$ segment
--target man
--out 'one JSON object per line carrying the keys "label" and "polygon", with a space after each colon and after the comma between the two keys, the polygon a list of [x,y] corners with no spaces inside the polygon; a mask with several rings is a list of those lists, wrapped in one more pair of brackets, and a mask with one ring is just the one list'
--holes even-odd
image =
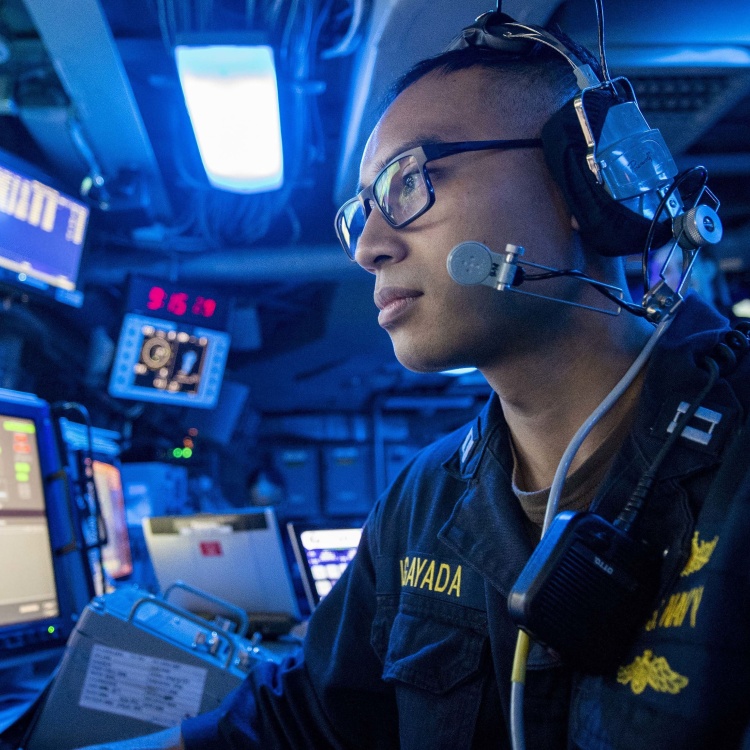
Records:
{"label": "man", "polygon": [[[484,374],[495,394],[475,422],[420,453],[376,505],[365,528],[357,557],[311,619],[303,653],[281,666],[261,663],[217,711],[184,723],[181,729],[115,746],[126,748],[392,748],[417,749],[509,748],[511,666],[517,630],[507,610],[507,596],[539,538],[548,492],[561,456],[575,432],[627,371],[654,331],[650,323],[629,314],[610,316],[553,301],[454,283],[446,272],[446,259],[454,246],[471,239],[501,253],[508,242],[525,247],[528,260],[555,268],[576,269],[604,283],[625,287],[622,260],[594,253],[579,240],[580,219],[571,212],[536,142],[547,119],[578,91],[569,66],[556,52],[541,49],[517,61],[486,50],[457,50],[418,67],[403,80],[367,143],[360,176],[386,209],[367,191],[351,205],[341,238],[356,261],[375,276],[375,302],[399,360],[412,370],[433,371],[473,364]],[[643,537],[662,554],[659,594],[620,668],[598,675],[584,673],[536,643],[529,656],[524,719],[528,748],[732,747],[738,745],[748,714],[747,553],[741,552],[749,518],[741,504],[732,506],[727,518],[703,518],[701,509],[729,434],[750,404],[744,360],[737,375],[719,381],[709,394],[710,413],[720,415],[705,446],[679,439],[664,461],[642,519]],[[591,432],[572,461],[560,508],[593,509],[611,520],[618,514],[664,441],[679,404],[693,401],[709,377],[699,364],[721,337],[726,324],[696,299],[686,301],[647,367]],[[544,294],[567,302],[600,305],[599,294],[577,279],[563,278],[544,283]],[[477,141],[511,141],[495,148],[463,150],[424,163],[424,146]]]}

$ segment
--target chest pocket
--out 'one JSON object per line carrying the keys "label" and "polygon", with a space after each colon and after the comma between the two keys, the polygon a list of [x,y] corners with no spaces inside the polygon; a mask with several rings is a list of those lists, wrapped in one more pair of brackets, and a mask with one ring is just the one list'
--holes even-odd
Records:
{"label": "chest pocket", "polygon": [[449,603],[403,592],[399,596],[380,597],[378,611],[372,627],[371,642],[383,665],[382,679],[394,687],[399,713],[402,748],[422,748],[458,750],[471,747],[484,684],[489,670],[485,613]]}

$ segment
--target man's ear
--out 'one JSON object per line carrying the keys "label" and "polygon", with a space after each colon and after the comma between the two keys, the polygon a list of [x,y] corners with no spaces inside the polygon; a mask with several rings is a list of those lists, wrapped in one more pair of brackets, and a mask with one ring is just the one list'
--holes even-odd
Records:
{"label": "man's ear", "polygon": [[579,223],[575,216],[571,215],[571,227],[572,227],[574,231],[579,232],[581,228]]}

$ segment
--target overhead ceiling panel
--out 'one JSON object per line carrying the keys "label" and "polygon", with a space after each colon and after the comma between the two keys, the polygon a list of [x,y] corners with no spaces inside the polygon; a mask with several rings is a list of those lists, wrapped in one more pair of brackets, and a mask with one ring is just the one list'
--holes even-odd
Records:
{"label": "overhead ceiling panel", "polygon": [[[86,143],[105,176],[114,178],[121,170],[138,172],[146,182],[150,199],[150,210],[155,217],[168,217],[172,212],[158,168],[155,156],[109,26],[98,0],[67,0],[63,3],[46,0],[23,0],[47,50],[62,84],[73,105],[66,123],[67,134],[60,127],[61,117],[43,111],[20,113],[32,131],[40,131],[48,124],[53,137],[68,141],[67,148],[52,148],[48,156],[54,160],[60,151],[76,152],[82,150],[73,130],[78,122]],[[43,147],[49,145],[50,134],[38,133]]]}

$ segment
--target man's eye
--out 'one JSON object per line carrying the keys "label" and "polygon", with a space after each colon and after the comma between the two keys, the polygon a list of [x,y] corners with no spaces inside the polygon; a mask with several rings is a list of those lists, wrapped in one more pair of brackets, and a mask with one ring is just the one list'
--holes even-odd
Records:
{"label": "man's eye", "polygon": [[419,188],[419,178],[417,173],[412,173],[404,176],[402,180],[402,192],[405,196],[410,194]]}

